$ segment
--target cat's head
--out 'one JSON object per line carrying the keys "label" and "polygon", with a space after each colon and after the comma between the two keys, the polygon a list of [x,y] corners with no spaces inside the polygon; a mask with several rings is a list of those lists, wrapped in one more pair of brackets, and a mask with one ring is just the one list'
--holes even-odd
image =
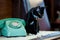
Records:
{"label": "cat's head", "polygon": [[44,8],[46,7],[42,7],[39,6],[35,7],[32,9],[33,11],[32,10],[33,14],[32,12],[33,16],[40,18],[42,18],[42,17],[44,13]]}

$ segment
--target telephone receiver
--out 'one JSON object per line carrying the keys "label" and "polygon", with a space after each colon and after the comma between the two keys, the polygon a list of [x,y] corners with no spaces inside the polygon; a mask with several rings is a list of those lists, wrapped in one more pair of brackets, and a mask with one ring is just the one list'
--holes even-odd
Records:
{"label": "telephone receiver", "polygon": [[[11,21],[11,23],[15,20],[16,21],[20,21],[23,25],[24,27],[26,25],[25,21],[23,19],[17,18],[4,18],[6,19],[1,19],[0,22],[0,29],[2,29],[4,27],[5,23],[7,20]],[[7,24],[6,23],[6,25],[7,25]]]}
{"label": "telephone receiver", "polygon": [[6,19],[1,19],[0,21],[0,25],[1,35],[6,36],[26,36],[27,34],[25,28],[26,24],[24,20],[19,18],[4,18]]}

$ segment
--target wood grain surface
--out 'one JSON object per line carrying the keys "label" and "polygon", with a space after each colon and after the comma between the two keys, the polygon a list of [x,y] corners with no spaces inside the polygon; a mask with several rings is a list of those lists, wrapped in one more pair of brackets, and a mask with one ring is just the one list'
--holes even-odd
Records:
{"label": "wood grain surface", "polygon": [[11,0],[0,0],[0,19],[11,17],[12,17],[12,4]]}

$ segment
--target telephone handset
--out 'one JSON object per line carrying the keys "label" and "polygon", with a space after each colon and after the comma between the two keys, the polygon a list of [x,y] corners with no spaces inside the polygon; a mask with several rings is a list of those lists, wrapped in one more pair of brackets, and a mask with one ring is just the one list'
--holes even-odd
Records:
{"label": "telephone handset", "polygon": [[1,19],[0,22],[0,28],[1,30],[4,26],[6,21],[10,21],[10,25],[8,26],[16,26],[14,25],[15,23],[18,27],[18,23],[20,25],[19,23],[22,23],[24,27],[26,25],[25,21],[23,19],[17,18],[7,18],[5,19]]}

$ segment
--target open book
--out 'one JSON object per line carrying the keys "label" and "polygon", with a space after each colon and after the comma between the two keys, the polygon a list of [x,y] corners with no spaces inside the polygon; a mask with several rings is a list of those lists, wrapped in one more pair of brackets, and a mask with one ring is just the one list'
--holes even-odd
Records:
{"label": "open book", "polygon": [[60,32],[58,31],[40,31],[37,35],[33,36],[34,35],[30,36],[32,40],[33,39],[34,40],[34,38],[36,39],[40,39],[38,40],[42,39],[46,39],[50,38],[53,39],[58,37],[56,36],[60,37]]}
{"label": "open book", "polygon": [[60,32],[58,31],[40,31],[40,34],[42,38],[49,38],[53,37],[60,36]]}

